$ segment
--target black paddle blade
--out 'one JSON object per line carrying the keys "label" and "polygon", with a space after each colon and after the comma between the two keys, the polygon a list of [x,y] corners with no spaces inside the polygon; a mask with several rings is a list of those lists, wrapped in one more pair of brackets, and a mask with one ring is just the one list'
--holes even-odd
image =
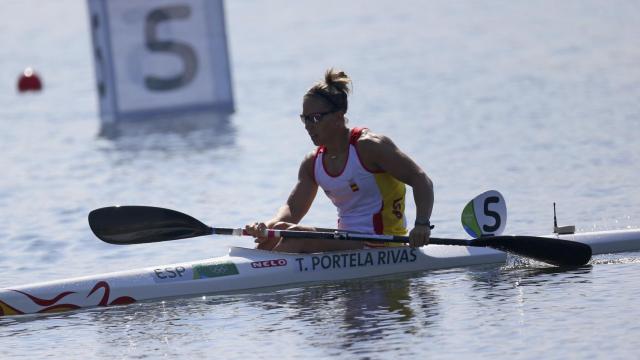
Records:
{"label": "black paddle blade", "polygon": [[212,229],[195,218],[177,211],[162,208],[145,206],[115,206],[97,209],[90,212],[88,218],[91,229],[98,238],[108,243],[120,245],[148,243],[166,241],[212,234]]}
{"label": "black paddle blade", "polygon": [[486,246],[518,255],[535,259],[540,261],[558,266],[581,266],[587,264],[592,255],[592,250],[590,246],[582,243],[554,238],[527,236],[496,236],[473,240],[474,246]]}

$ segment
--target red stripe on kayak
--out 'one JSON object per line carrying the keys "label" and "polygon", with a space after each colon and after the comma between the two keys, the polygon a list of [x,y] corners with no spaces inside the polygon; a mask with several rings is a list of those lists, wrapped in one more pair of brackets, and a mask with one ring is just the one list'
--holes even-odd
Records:
{"label": "red stripe on kayak", "polygon": [[43,299],[18,290],[12,290],[14,291],[22,294],[28,297],[36,304],[42,306],[50,306],[56,303],[61,299],[71,294],[75,293],[76,292],[71,292],[69,291],[58,294],[58,295],[51,299]]}

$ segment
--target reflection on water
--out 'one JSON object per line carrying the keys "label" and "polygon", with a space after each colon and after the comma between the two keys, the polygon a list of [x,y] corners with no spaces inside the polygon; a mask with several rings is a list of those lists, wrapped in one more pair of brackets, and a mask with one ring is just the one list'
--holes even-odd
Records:
{"label": "reflection on water", "polygon": [[[434,322],[439,315],[438,297],[429,284],[420,284],[418,278],[392,277],[366,279],[285,289],[262,290],[255,293],[232,295],[219,295],[188,299],[176,299],[161,303],[143,303],[111,311],[92,312],[93,323],[99,324],[99,332],[110,339],[111,345],[139,344],[149,340],[160,342],[164,339],[175,339],[185,332],[191,337],[204,339],[211,338],[210,332],[216,332],[215,337],[223,337],[227,343],[215,345],[235,348],[233,357],[240,357],[251,349],[241,348],[244,343],[252,343],[255,349],[261,348],[256,342],[270,342],[276,337],[280,341],[303,341],[306,354],[316,348],[323,354],[348,352],[356,354],[370,353],[370,345],[383,341],[389,346],[399,346],[405,342],[401,334],[414,334]],[[122,337],[114,337],[114,330],[121,326],[124,318],[131,329],[138,329],[142,326],[150,328],[142,332],[126,332],[121,328]],[[293,339],[281,339],[282,333],[296,333]],[[237,332],[248,328],[253,330],[235,338]],[[272,348],[278,345],[272,343],[265,347]]]}
{"label": "reflection on water", "polygon": [[236,129],[231,121],[229,114],[214,112],[195,112],[186,114],[180,114],[127,121],[107,123],[102,123],[99,136],[105,139],[111,140],[117,150],[136,152],[146,150],[160,150],[166,152],[173,152],[177,150],[199,151],[231,146],[235,144]]}
{"label": "reflection on water", "polygon": [[[538,319],[568,315],[576,327],[587,319],[583,310],[597,292],[600,280],[594,277],[595,268],[591,266],[573,269],[496,267],[487,265],[458,269],[441,270],[414,274],[328,283],[291,288],[262,289],[248,293],[181,298],[141,303],[105,309],[94,309],[62,314],[24,318],[0,319],[0,339],[13,349],[8,354],[14,353],[21,343],[34,343],[37,339],[55,335],[62,340],[75,338],[79,332],[85,333],[83,346],[64,348],[71,353],[83,353],[89,351],[99,357],[143,358],[150,352],[173,356],[180,354],[180,346],[189,346],[190,352],[207,357],[214,353],[224,353],[226,358],[254,357],[260,354],[278,354],[284,358],[301,357],[354,356],[361,358],[377,358],[379,353],[393,349],[398,356],[438,355],[445,358],[453,358],[462,353],[499,355],[505,343],[495,343],[490,347],[485,346],[508,324],[518,324],[519,332],[508,336],[511,346],[527,346],[528,331],[534,331]],[[482,334],[475,331],[477,322],[490,324]],[[440,347],[448,348],[447,354],[436,351]],[[559,331],[546,325],[545,331]],[[63,340],[57,346],[62,350]]]}
{"label": "reflection on water", "polygon": [[607,254],[597,256],[592,259],[591,264],[596,265],[600,264],[604,265],[609,264],[636,264],[640,263],[640,252],[627,252],[629,253]]}
{"label": "reflection on water", "polygon": [[[300,322],[311,331],[320,328],[322,333],[331,328],[333,346],[345,349],[361,346],[363,343],[379,341],[398,332],[405,333],[414,333],[424,326],[428,326],[431,318],[438,315],[438,297],[432,290],[430,285],[420,284],[418,279],[404,276],[392,276],[384,278],[356,280],[329,284],[322,284],[278,292],[271,294],[257,294],[245,299],[269,312],[278,309],[286,314],[285,319],[292,322]],[[312,337],[311,341],[320,345],[330,339]]]}
{"label": "reflection on water", "polygon": [[506,290],[521,286],[533,286],[540,287],[557,285],[563,283],[569,283],[573,284],[584,283],[589,283],[589,276],[593,267],[589,265],[577,268],[567,268],[543,266],[544,267],[515,267],[508,265],[497,269],[482,271],[474,271],[470,270],[468,273],[468,280],[473,280],[471,287],[477,290],[482,290],[485,297],[489,299],[509,297],[513,295]]}
{"label": "reflection on water", "polygon": [[[254,293],[171,299],[166,301],[143,302],[126,306],[49,315],[0,319],[0,325],[11,330],[10,337],[35,336],[28,329],[36,328],[43,334],[56,330],[58,322],[65,322],[67,328],[78,327],[89,327],[94,329],[98,344],[90,345],[102,348],[101,353],[111,346],[126,347],[155,347],[163,343],[170,343],[184,336],[206,339],[212,337],[211,331],[231,342],[225,346],[233,347],[243,342],[242,337],[232,341],[234,333],[250,327],[254,330],[243,337],[261,337],[270,338],[281,331],[298,333],[310,347],[358,352],[366,350],[367,344],[385,341],[389,344],[402,343],[398,335],[417,332],[434,322],[439,315],[438,296],[429,284],[421,283],[418,277],[390,276],[388,277],[337,282],[285,289],[264,289]],[[6,339],[9,333],[0,337]]]}

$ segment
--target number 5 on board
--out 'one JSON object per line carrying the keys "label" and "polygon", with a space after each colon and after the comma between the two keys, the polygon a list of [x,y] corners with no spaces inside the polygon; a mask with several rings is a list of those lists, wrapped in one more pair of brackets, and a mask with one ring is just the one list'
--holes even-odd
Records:
{"label": "number 5 on board", "polygon": [[164,0],[88,0],[101,116],[104,123],[135,118],[147,118],[157,114],[188,112],[202,110],[231,113],[234,107],[232,95],[230,70],[222,0],[182,0],[178,3]]}

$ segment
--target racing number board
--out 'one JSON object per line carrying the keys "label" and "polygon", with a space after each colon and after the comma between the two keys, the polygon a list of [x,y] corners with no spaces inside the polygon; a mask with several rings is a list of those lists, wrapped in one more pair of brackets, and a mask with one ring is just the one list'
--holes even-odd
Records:
{"label": "racing number board", "polygon": [[227,113],[232,113],[234,108],[224,16],[223,0],[182,0],[178,1],[154,0],[88,0],[92,33],[97,84],[101,117],[104,123],[159,114],[204,110]]}

